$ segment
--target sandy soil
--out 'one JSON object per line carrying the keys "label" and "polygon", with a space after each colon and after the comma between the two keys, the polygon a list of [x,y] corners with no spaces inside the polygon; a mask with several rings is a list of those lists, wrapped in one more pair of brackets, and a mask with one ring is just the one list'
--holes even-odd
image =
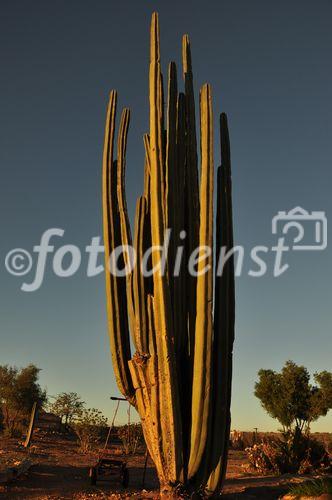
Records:
{"label": "sandy soil", "polygon": [[[144,453],[128,458],[128,465],[130,476],[129,488],[125,490],[118,484],[107,482],[98,482],[96,486],[91,486],[88,474],[89,468],[98,458],[97,454],[84,455],[78,452],[77,444],[73,438],[56,435],[43,435],[35,437],[29,453],[14,440],[0,440],[0,469],[10,466],[28,456],[34,464],[27,474],[14,482],[4,486],[0,486],[0,497],[4,499],[55,499],[68,499],[139,498],[158,498],[158,482],[152,462],[149,459],[144,489],[142,492],[142,486],[144,459]],[[230,451],[226,483],[222,498],[238,499],[276,499],[286,493],[291,482],[305,479],[298,476],[264,477],[248,473],[246,469],[247,464],[246,453],[239,451]],[[115,458],[122,458],[118,453]]]}

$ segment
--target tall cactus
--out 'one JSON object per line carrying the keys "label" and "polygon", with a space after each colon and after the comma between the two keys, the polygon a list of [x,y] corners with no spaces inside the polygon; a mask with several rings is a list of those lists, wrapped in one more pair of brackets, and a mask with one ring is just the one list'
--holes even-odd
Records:
{"label": "tall cactus", "polygon": [[[116,92],[111,91],[107,114],[103,161],[103,216],[106,269],[106,291],[108,323],[113,364],[119,390],[137,410],[141,418],[146,443],[157,470],[163,496],[173,496],[179,490],[212,494],[221,491],[227,463],[227,446],[230,428],[230,407],[234,329],[234,267],[232,257],[225,263],[222,275],[218,266],[222,247],[229,250],[233,245],[230,150],[226,114],[220,117],[221,161],[217,177],[216,240],[215,253],[213,238],[214,160],[212,99],[210,86],[205,83],[200,92],[200,173],[198,167],[193,78],[189,38],[185,34],[182,45],[184,92],[179,94],[175,62],[169,64],[166,113],[164,109],[163,77],[161,71],[158,16],[154,12],[151,23],[150,68],[149,72],[150,132],[144,136],[145,156],[144,192],[137,202],[133,243],[126,206],[125,187],[126,146],[130,115],[127,109],[123,110],[117,143],[117,160],[114,159]],[[127,266],[126,277],[115,272],[116,259],[114,250],[121,245],[125,246],[119,256],[119,268]],[[154,272],[147,276],[141,264],[149,251]],[[169,238],[167,259],[163,270],[161,264],[165,239]],[[137,264],[133,266],[127,248],[133,244]],[[213,270],[213,254],[217,261]],[[132,355],[131,344],[136,352]]]}

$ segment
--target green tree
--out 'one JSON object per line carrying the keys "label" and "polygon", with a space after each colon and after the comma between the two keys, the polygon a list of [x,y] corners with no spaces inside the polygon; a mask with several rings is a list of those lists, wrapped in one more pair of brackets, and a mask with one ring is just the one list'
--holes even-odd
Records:
{"label": "green tree", "polygon": [[332,373],[325,371],[314,374],[315,385],[310,384],[310,375],[307,369],[303,366],[296,365],[293,361],[287,361],[285,365],[280,373],[270,370],[261,369],[258,373],[259,379],[255,386],[255,396],[260,400],[263,407],[270,416],[278,420],[282,425],[284,430],[301,432],[305,429],[309,429],[311,423],[320,417],[325,416],[332,407]]}
{"label": "green tree", "polygon": [[15,367],[6,365],[0,366],[0,400],[2,408],[3,417],[3,421],[5,429],[8,434],[12,435],[19,431],[23,424],[25,426],[35,401],[40,409],[45,403],[47,398],[46,391],[42,390],[38,382],[40,369],[34,365],[31,364],[23,368],[19,369]]}
{"label": "green tree", "polygon": [[66,393],[64,392],[57,395],[54,402],[49,407],[50,411],[61,418],[61,422],[63,422],[66,426],[71,423],[73,419],[81,415],[84,403],[76,392]]}

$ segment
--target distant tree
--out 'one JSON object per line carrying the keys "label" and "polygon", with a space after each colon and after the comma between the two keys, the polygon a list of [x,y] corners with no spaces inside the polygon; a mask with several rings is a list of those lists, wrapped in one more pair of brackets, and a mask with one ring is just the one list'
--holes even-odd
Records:
{"label": "distant tree", "polygon": [[84,408],[80,413],[80,415],[72,422],[71,426],[79,439],[81,452],[85,453],[88,452],[95,444],[99,443],[102,435],[103,430],[107,427],[107,420],[100,411],[94,408]]}
{"label": "distant tree", "polygon": [[40,369],[31,363],[26,367],[21,369],[11,366],[6,365],[0,366],[0,401],[2,409],[3,418],[3,422],[5,429],[8,434],[12,435],[19,431],[23,424],[25,425],[29,417],[34,402],[36,402],[39,408],[43,406],[47,400],[46,391],[42,390],[38,382]]}
{"label": "distant tree", "polygon": [[61,422],[65,424],[66,426],[72,422],[72,420],[81,415],[84,404],[80,397],[76,392],[66,393],[64,392],[57,395],[54,402],[49,406],[50,411],[56,415],[61,418]]}
{"label": "distant tree", "polygon": [[310,384],[310,375],[307,369],[303,366],[298,366],[292,361],[287,361],[285,365],[280,373],[270,370],[261,369],[258,373],[259,379],[255,386],[255,396],[260,399],[262,405],[269,415],[279,421],[285,431],[294,431],[301,432],[305,429],[309,429],[311,423],[320,417],[325,416],[332,407],[332,373],[325,371],[313,374],[316,385]]}

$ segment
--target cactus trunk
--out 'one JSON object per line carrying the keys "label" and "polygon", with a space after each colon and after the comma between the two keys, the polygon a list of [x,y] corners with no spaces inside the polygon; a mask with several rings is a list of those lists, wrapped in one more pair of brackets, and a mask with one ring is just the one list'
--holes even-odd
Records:
{"label": "cactus trunk", "polygon": [[[117,143],[117,159],[114,160],[116,93],[112,90],[107,113],[103,161],[103,215],[106,273],[106,291],[108,323],[113,365],[119,390],[137,410],[141,418],[146,443],[157,470],[162,492],[166,497],[178,491],[205,491],[207,495],[221,491],[227,463],[227,446],[230,428],[230,408],[234,330],[234,269],[232,257],[228,260],[220,277],[217,272],[221,247],[232,248],[233,242],[230,156],[227,116],[221,114],[221,165],[218,169],[217,187],[215,268],[213,264],[214,193],[213,120],[211,87],[205,84],[200,91],[200,173],[198,167],[193,76],[189,38],[184,35],[182,44],[184,92],[179,94],[175,62],[169,64],[166,113],[164,109],[163,77],[161,71],[158,15],[152,14],[149,81],[150,129],[144,136],[145,155],[144,194],[137,200],[133,244],[126,205],[125,186],[126,144],[130,117],[129,110],[125,109],[122,114]],[[121,245],[125,247],[118,258],[120,269],[127,266],[126,276],[116,276],[114,250]],[[136,265],[132,266],[127,247],[133,245],[136,256]],[[148,274],[143,270],[148,261],[154,272]],[[166,243],[167,261],[162,263]],[[136,351],[132,356],[130,338]]]}

